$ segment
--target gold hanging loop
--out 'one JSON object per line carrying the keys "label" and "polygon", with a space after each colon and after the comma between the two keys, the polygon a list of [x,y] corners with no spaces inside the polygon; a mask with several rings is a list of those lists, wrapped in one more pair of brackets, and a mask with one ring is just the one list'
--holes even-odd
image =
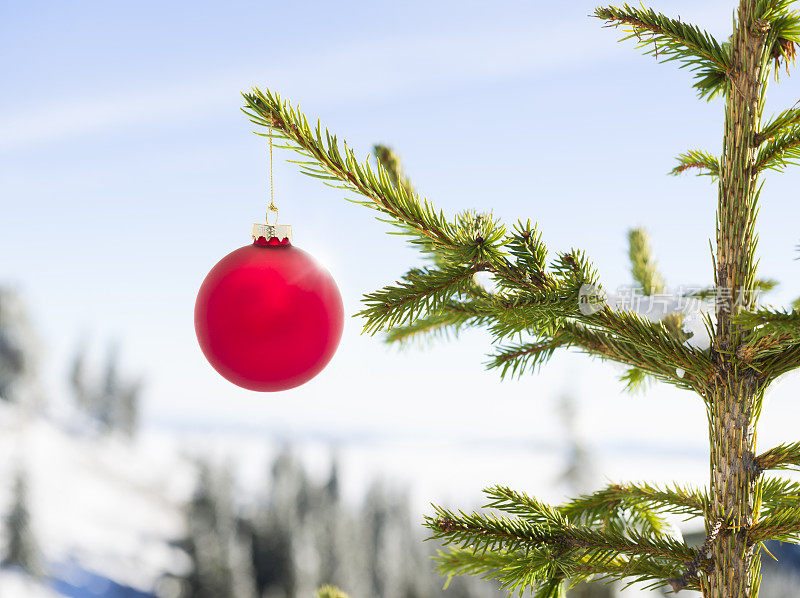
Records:
{"label": "gold hanging loop", "polygon": [[275,217],[275,222],[272,224],[277,224],[278,220],[278,209],[274,201],[274,179],[273,156],[273,148],[272,135],[270,131],[269,139],[270,175],[270,203],[267,209],[266,218],[267,225],[269,222],[269,213],[274,211]]}
{"label": "gold hanging loop", "polygon": [[[267,208],[265,223],[253,223],[251,236],[257,243],[259,239],[263,238],[265,242],[269,242],[274,238],[278,239],[280,245],[285,245],[284,241],[291,243],[292,233],[292,225],[278,224],[278,208],[275,203],[274,194],[274,181],[273,148],[272,135],[270,131],[269,139],[270,173],[270,202]],[[270,213],[274,213],[274,222],[270,223]]]}
{"label": "gold hanging loop", "polygon": [[267,224],[271,223],[269,221],[270,212],[274,212],[275,216],[275,220],[272,224],[277,226],[278,218],[278,209],[275,205],[270,205],[266,214],[266,220]]}

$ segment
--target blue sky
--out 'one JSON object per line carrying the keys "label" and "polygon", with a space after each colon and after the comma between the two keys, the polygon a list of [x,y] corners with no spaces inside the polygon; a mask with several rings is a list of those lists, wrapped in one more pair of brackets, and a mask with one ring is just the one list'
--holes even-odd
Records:
{"label": "blue sky", "polygon": [[[691,147],[719,151],[723,105],[696,100],[688,73],[645,57],[589,16],[593,3],[446,2],[378,2],[4,3],[0,20],[0,208],[0,281],[18,287],[28,300],[45,348],[44,367],[52,395],[61,393],[70,354],[83,338],[100,347],[109,339],[120,340],[127,368],[147,379],[146,422],[161,426],[248,426],[288,435],[449,437],[497,442],[556,439],[551,399],[566,388],[580,396],[586,435],[603,446],[704,447],[705,413],[695,396],[660,387],[640,398],[621,394],[618,369],[573,355],[560,356],[539,376],[501,384],[496,373],[482,371],[488,338],[479,331],[422,352],[399,352],[361,334],[358,320],[348,319],[341,349],[327,370],[307,386],[279,395],[257,395],[228,385],[205,363],[193,337],[192,314],[195,292],[209,268],[228,252],[248,242],[250,224],[262,217],[267,200],[267,149],[240,111],[240,92],[254,84],[280,92],[365,154],[375,141],[394,145],[419,190],[449,214],[464,208],[491,210],[508,222],[526,217],[538,222],[552,251],[580,247],[593,258],[607,287],[629,283],[625,233],[630,226],[646,225],[669,284],[708,284],[712,273],[708,241],[713,232],[716,189],[707,178],[667,177],[675,155]],[[282,221],[293,224],[296,244],[323,260],[340,284],[348,314],[358,312],[360,295],[394,280],[419,259],[365,209],[345,202],[340,193],[302,176],[277,153],[275,183]],[[780,303],[798,296],[797,172],[767,177],[759,223],[762,274],[784,282],[773,298]],[[656,8],[703,25],[722,38],[728,35],[732,3],[652,2]],[[760,439],[784,440],[798,414],[796,379],[777,388]],[[794,104],[799,94],[796,78],[771,86],[767,113]]]}

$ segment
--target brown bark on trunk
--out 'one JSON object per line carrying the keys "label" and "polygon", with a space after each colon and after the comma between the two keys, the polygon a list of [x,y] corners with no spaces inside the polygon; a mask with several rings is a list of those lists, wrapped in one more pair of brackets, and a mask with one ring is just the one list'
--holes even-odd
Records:
{"label": "brown bark on trunk", "polygon": [[717,521],[723,520],[722,532],[711,547],[712,567],[701,580],[704,596],[711,598],[754,598],[757,561],[755,548],[747,544],[746,530],[753,522],[753,506],[756,477],[753,467],[755,408],[761,392],[753,375],[737,368],[730,357],[741,342],[741,334],[732,326],[731,317],[741,305],[747,302],[754,287],[754,225],[756,210],[757,175],[753,168],[755,157],[754,137],[758,133],[763,106],[762,99],[768,64],[766,25],[755,18],[756,0],[741,0],[738,12],[737,28],[732,38],[732,61],[727,97],[724,147],[719,189],[716,243],[717,324],[714,348],[719,370],[718,377],[710,394],[711,515],[707,524],[708,529]]}
{"label": "brown bark on trunk", "polygon": [[721,533],[712,545],[713,568],[704,587],[704,596],[716,598],[754,598],[752,572],[757,565],[755,547],[748,545],[746,531],[753,521],[753,501],[756,476],[753,467],[754,436],[753,431],[753,405],[756,392],[751,381],[745,380],[737,381],[733,375],[728,381],[721,384],[714,399],[712,414],[711,479],[712,497],[712,514],[709,526],[720,519],[724,522]]}

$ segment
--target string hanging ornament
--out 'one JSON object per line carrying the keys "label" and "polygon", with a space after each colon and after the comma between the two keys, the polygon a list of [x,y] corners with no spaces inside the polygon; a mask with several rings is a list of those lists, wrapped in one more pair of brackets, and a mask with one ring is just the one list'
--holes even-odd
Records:
{"label": "string hanging ornament", "polygon": [[[335,353],[343,332],[344,312],[340,291],[330,273],[307,253],[292,243],[292,226],[278,223],[278,212],[274,195],[273,147],[271,134],[269,138],[270,201],[264,223],[254,223],[252,229],[252,243],[231,252],[214,266],[201,284],[195,304],[194,321],[197,338],[203,354],[216,371],[232,383],[249,390],[271,392],[287,390],[308,382],[323,370]],[[274,213],[274,223],[270,223],[270,213]]]}

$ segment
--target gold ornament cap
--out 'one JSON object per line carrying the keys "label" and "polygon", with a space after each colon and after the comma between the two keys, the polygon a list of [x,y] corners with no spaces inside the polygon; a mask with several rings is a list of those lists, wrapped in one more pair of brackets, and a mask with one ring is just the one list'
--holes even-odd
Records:
{"label": "gold ornament cap", "polygon": [[272,238],[277,238],[280,242],[287,238],[291,243],[292,237],[292,229],[291,225],[282,224],[254,223],[252,227],[252,239],[257,240],[262,236],[267,242]]}

